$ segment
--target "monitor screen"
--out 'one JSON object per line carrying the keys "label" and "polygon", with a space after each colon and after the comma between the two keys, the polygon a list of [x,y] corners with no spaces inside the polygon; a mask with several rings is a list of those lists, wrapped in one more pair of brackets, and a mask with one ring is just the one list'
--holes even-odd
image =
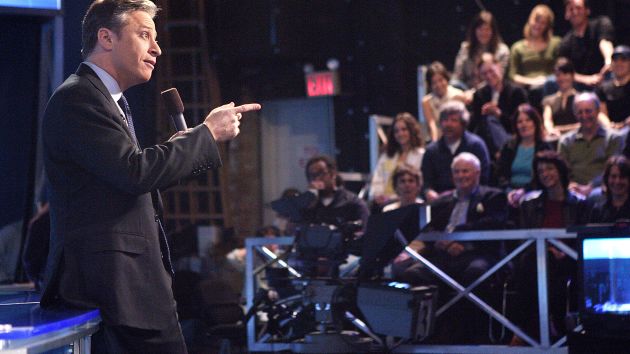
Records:
{"label": "monitor screen", "polygon": [[62,4],[62,0],[0,0],[0,13],[32,15],[40,15],[53,16],[60,13]]}
{"label": "monitor screen", "polygon": [[582,243],[583,251],[584,309],[589,312],[596,313],[617,313],[630,314],[630,236],[617,238],[585,238]]}
{"label": "monitor screen", "polygon": [[579,284],[580,294],[579,301],[581,323],[587,331],[607,333],[630,333],[630,227],[625,223],[624,225],[609,225],[587,226],[577,232],[579,243]]}
{"label": "monitor screen", "polygon": [[0,0],[0,6],[17,8],[30,9],[58,10],[61,8],[61,0]]}

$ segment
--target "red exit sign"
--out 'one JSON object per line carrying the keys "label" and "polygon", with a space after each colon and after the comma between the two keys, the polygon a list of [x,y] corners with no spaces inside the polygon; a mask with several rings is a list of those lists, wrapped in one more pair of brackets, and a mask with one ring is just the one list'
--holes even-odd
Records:
{"label": "red exit sign", "polygon": [[340,94],[340,86],[338,73],[335,71],[322,71],[320,72],[314,72],[306,75],[306,89],[308,97],[329,96]]}

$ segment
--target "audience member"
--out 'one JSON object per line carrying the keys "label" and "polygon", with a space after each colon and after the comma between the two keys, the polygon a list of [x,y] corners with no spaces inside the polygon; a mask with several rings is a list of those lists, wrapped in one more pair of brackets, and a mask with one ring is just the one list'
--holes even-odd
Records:
{"label": "audience member", "polygon": [[431,92],[424,96],[422,102],[423,112],[432,142],[437,140],[442,135],[437,123],[440,107],[442,104],[453,99],[464,100],[463,94],[462,90],[454,87],[449,84],[450,74],[442,63],[436,61],[429,66],[426,75],[426,83]]}
{"label": "audience member", "polygon": [[554,14],[547,5],[541,4],[533,8],[525,25],[523,31],[523,39],[516,42],[512,45],[510,55],[510,62],[508,74],[508,78],[517,84],[530,89],[541,88],[544,84],[548,76],[552,74],[560,43],[560,38],[553,35]]}
{"label": "audience member", "polygon": [[598,118],[600,105],[600,101],[594,93],[588,92],[576,95],[573,108],[579,123],[578,129],[563,136],[558,145],[558,150],[571,169],[569,189],[588,197],[595,187],[599,187],[602,182],[602,176],[606,160],[611,156],[621,153],[623,142],[621,136],[609,129],[602,126]]}
{"label": "audience member", "polygon": [[[411,205],[416,204],[423,204],[424,202],[418,195],[422,188],[422,176],[419,171],[405,167],[399,167],[395,172],[393,178],[394,187],[399,198],[399,201],[387,205],[383,208],[383,212],[391,211]],[[404,250],[392,261],[392,275],[397,278],[410,266],[415,267],[422,266],[414,261]],[[422,252],[425,248],[425,244],[422,240],[414,239],[408,246],[417,252]]]}
{"label": "audience member", "polygon": [[365,202],[343,187],[338,179],[336,163],[329,157],[320,155],[313,157],[307,161],[306,168],[306,176],[309,183],[309,190],[302,195],[306,197],[307,204],[299,210],[305,223],[312,224],[326,224],[340,226],[345,223],[358,221],[362,223],[363,229],[367,224],[367,220],[369,213]]}
{"label": "audience member", "polygon": [[621,220],[630,220],[630,161],[624,155],[617,155],[608,159],[603,176],[604,181],[606,198],[598,202],[592,210],[589,220],[592,223],[612,223]]}
{"label": "audience member", "polygon": [[419,171],[425,150],[420,125],[415,117],[409,113],[404,112],[397,115],[392,126],[389,130],[384,152],[379,158],[371,180],[370,189],[370,196],[378,206],[382,206],[396,197],[391,181],[392,174],[398,165],[407,165]]}
{"label": "audience member", "polygon": [[483,80],[479,74],[478,69],[482,54],[487,53],[492,54],[501,65],[503,71],[507,70],[510,52],[508,46],[502,41],[496,20],[490,12],[484,10],[480,12],[474,17],[469,26],[466,36],[466,40],[462,42],[455,61],[453,77],[453,85],[467,90],[468,101],[472,98],[472,94],[477,87],[481,84]]}
{"label": "audience member", "polygon": [[542,151],[537,153],[534,159],[535,174],[533,184],[536,189],[525,194],[521,200],[519,208],[519,220],[518,224],[520,228],[565,228],[572,225],[584,223],[588,209],[584,196],[569,190],[570,180],[570,171],[568,165],[556,151]]}
{"label": "audience member", "polygon": [[577,83],[582,85],[577,89],[592,89],[601,82],[610,65],[613,50],[614,28],[610,19],[604,16],[589,20],[590,8],[589,0],[564,0],[565,12],[565,19],[570,22],[572,29],[562,38],[558,55],[569,58],[576,68],[575,78]]}
{"label": "audience member", "polygon": [[[480,185],[481,169],[481,162],[473,153],[463,152],[454,157],[451,167],[455,189],[441,196],[431,204],[431,221],[427,226],[427,231],[445,231],[450,232],[454,231],[499,229],[504,228],[507,214],[507,201],[505,193],[498,189]],[[436,248],[446,251],[452,255],[458,251],[464,251],[464,247],[454,242],[442,241],[436,243]],[[451,253],[451,247],[455,248]]]}
{"label": "audience member", "polygon": [[14,282],[16,277],[16,271],[19,261],[20,247],[22,234],[23,220],[20,219],[6,224],[0,227],[0,284],[10,284]]}
{"label": "audience member", "polygon": [[566,57],[560,57],[556,62],[554,69],[554,76],[559,90],[555,93],[547,96],[542,100],[544,123],[548,136],[558,138],[565,133],[578,128],[577,120],[573,112],[573,104],[574,98],[577,93],[573,85],[574,83],[575,70],[573,65]]}
{"label": "audience member", "polygon": [[454,187],[450,166],[455,156],[462,152],[469,152],[475,155],[480,161],[481,170],[480,179],[483,184],[488,183],[490,174],[490,166],[488,150],[484,142],[476,135],[467,131],[466,128],[469,122],[469,114],[464,104],[458,101],[449,101],[443,105],[439,115],[442,132],[442,137],[428,146],[422,162],[422,173],[424,178],[426,199],[430,203],[436,200],[440,193],[450,190]]}
{"label": "audience member", "polygon": [[528,104],[521,104],[518,108],[515,118],[512,120],[514,135],[502,148],[497,163],[497,180],[499,187],[510,189],[528,187],[534,174],[533,162],[535,154],[540,151],[547,150],[552,150],[553,146],[549,143],[545,142],[543,138],[544,134],[541,118],[535,108]]}
{"label": "audience member", "polygon": [[383,208],[383,212],[395,210],[413,204],[421,204],[425,202],[419,196],[420,191],[421,193],[423,183],[421,174],[419,170],[411,168],[407,166],[399,166],[395,171],[392,177],[392,183],[399,201],[388,204]]}
{"label": "audience member", "polygon": [[601,112],[608,117],[614,128],[622,128],[627,125],[630,125],[630,47],[624,45],[616,46],[612,56],[611,70],[613,75],[612,79],[604,82],[596,90],[598,96],[601,101]]}
{"label": "audience member", "polygon": [[[507,202],[505,193],[498,189],[480,185],[481,168],[479,159],[471,153],[463,152],[455,157],[451,166],[455,189],[442,196],[431,205],[431,221],[424,231],[458,231],[500,229],[505,228],[507,219]],[[488,270],[492,264],[498,260],[500,249],[498,242],[466,242],[442,240],[435,242],[426,257],[434,264],[463,285],[469,285]],[[482,315],[473,305],[467,302],[460,302],[453,307],[443,319],[448,319],[449,338],[458,342],[469,340],[480,343],[487,332],[483,333],[487,325],[487,317]],[[403,272],[405,278],[413,283],[431,279],[424,268],[415,264]],[[485,283],[475,288],[475,293],[483,298],[488,295],[489,289]]]}
{"label": "audience member", "polygon": [[504,81],[504,74],[502,66],[495,60],[493,56],[484,54],[479,68],[482,76],[485,80],[486,84],[475,92],[472,104],[472,117],[468,129],[477,134],[483,139],[487,146],[492,160],[496,159],[498,151],[509,138],[512,131],[512,124],[510,119],[520,104],[527,102],[527,94],[524,89],[514,85],[508,81]]}
{"label": "audience member", "polygon": [[[542,151],[537,154],[534,161],[536,171],[534,184],[539,190],[531,191],[522,198],[519,210],[519,228],[565,228],[569,226],[584,223],[588,210],[588,204],[582,196],[569,190],[569,168],[557,152],[553,151]],[[563,325],[567,307],[567,283],[569,279],[575,279],[576,272],[575,261],[554,246],[548,246],[548,281],[549,309],[551,317],[551,334],[555,337],[564,333]],[[536,335],[538,326],[536,287],[537,280],[535,247],[529,247],[521,256],[515,266],[515,276],[516,304],[515,322],[523,329],[531,335]],[[513,345],[522,343],[521,339],[515,336],[511,339]],[[574,246],[575,241],[571,239],[570,246]]]}
{"label": "audience member", "polygon": [[29,222],[22,257],[22,263],[27,276],[35,285],[38,291],[43,284],[45,267],[49,250],[50,232],[50,214],[49,205],[46,201],[39,209],[36,214]]}

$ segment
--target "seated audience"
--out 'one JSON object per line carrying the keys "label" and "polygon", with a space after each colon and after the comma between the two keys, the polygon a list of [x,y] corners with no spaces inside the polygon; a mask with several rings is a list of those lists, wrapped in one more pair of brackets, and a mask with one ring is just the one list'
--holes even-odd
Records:
{"label": "seated audience", "polygon": [[379,158],[375,169],[372,176],[369,195],[379,207],[396,198],[396,196],[391,181],[392,175],[397,166],[405,164],[419,170],[425,150],[420,125],[415,117],[409,113],[404,112],[397,115],[392,126],[389,130],[385,150]]}
{"label": "seated audience", "polygon": [[502,147],[497,164],[497,179],[499,187],[512,189],[528,187],[532,180],[534,173],[533,163],[535,154],[540,151],[545,150],[552,150],[553,146],[543,140],[544,133],[541,118],[537,111],[530,104],[521,104],[518,108],[517,113],[513,122],[513,128],[515,135]]}
{"label": "seated audience", "polygon": [[568,165],[556,151],[542,151],[537,153],[534,159],[535,174],[533,184],[536,189],[525,194],[520,202],[519,211],[519,220],[518,224],[520,228],[565,228],[572,225],[584,223],[588,211],[588,207],[583,196],[574,192],[569,189],[570,181],[570,171]]}
{"label": "seated audience", "polygon": [[478,69],[482,54],[489,53],[494,56],[501,65],[503,70],[507,70],[509,58],[509,47],[502,41],[496,20],[490,12],[484,10],[480,12],[474,17],[469,26],[466,36],[466,40],[462,42],[455,60],[454,70],[452,80],[452,84],[457,87],[467,90],[468,102],[471,99],[475,89],[481,84],[483,80],[479,74]]}
{"label": "seated audience", "polygon": [[618,155],[610,158],[607,162],[603,176],[605,188],[605,199],[598,202],[592,210],[589,220],[592,223],[613,223],[620,220],[624,220],[628,221],[630,218],[630,161],[624,155]]}
{"label": "seated audience", "polygon": [[20,219],[0,226],[0,284],[11,284],[15,281],[16,271],[20,259],[19,259],[22,236],[23,221]]}
{"label": "seated audience", "polygon": [[[431,204],[431,222],[426,226],[427,231],[444,231],[451,232],[455,231],[499,229],[504,228],[507,214],[507,201],[505,193],[498,189],[484,186],[480,184],[481,170],[480,160],[473,154],[463,151],[454,158],[451,167],[455,189],[441,196]],[[464,251],[465,247],[456,244],[458,242],[443,241],[436,243],[436,248],[451,253],[459,253],[455,250]],[[457,249],[450,252],[451,247]]]}
{"label": "seated audience", "polygon": [[425,185],[425,196],[429,204],[437,199],[440,193],[450,190],[454,187],[450,166],[455,156],[462,152],[469,152],[475,155],[480,161],[481,168],[480,179],[482,184],[488,184],[490,173],[489,155],[485,144],[478,136],[466,130],[469,120],[469,114],[462,102],[456,101],[450,101],[443,105],[439,116],[442,133],[442,137],[428,146],[422,162],[422,173]]}
{"label": "seated audience", "polygon": [[621,153],[623,142],[621,136],[615,132],[603,126],[598,119],[600,103],[595,93],[585,92],[577,95],[574,100],[573,109],[579,123],[579,128],[563,136],[558,144],[558,150],[563,158],[568,164],[571,171],[569,189],[588,197],[595,187],[599,187],[602,182],[602,176],[607,159],[611,156]]}
{"label": "seated audience", "polygon": [[422,189],[422,176],[419,170],[405,166],[399,166],[395,171],[392,177],[392,183],[397,196],[398,200],[385,206],[383,212],[391,211],[400,208],[414,204],[420,204],[424,203],[423,199],[418,196]]}
{"label": "seated audience", "polygon": [[527,94],[525,90],[504,80],[504,70],[492,56],[483,55],[480,67],[480,73],[485,80],[486,84],[475,92],[472,104],[472,115],[468,129],[482,138],[486,144],[492,159],[496,159],[499,150],[512,134],[512,127],[511,118],[520,104],[527,102]]}
{"label": "seated audience", "polygon": [[[519,228],[565,228],[569,226],[584,223],[588,212],[588,204],[582,196],[569,190],[569,168],[557,152],[551,151],[542,151],[537,154],[534,161],[536,172],[534,180],[534,186],[539,189],[530,192],[523,197],[519,209]],[[548,245],[548,281],[549,309],[551,316],[551,336],[556,337],[564,334],[564,322],[567,306],[567,282],[571,279],[575,280],[576,270],[576,265],[574,260],[555,247]],[[515,267],[515,275],[516,305],[515,322],[528,334],[534,336],[538,331],[538,326],[536,286],[537,282],[535,247],[531,247],[522,253]],[[515,335],[511,344],[516,345],[525,343]],[[574,246],[576,242],[572,239],[568,246]]]}
{"label": "seated audience", "polygon": [[544,123],[548,136],[558,138],[565,133],[578,128],[577,120],[573,112],[573,102],[574,98],[577,93],[573,85],[575,72],[573,65],[567,58],[561,57],[556,62],[554,69],[554,76],[559,90],[555,93],[547,96],[542,100]]}
{"label": "seated audience", "polygon": [[562,39],[559,50],[559,55],[567,58],[574,64],[576,72],[575,78],[579,90],[591,90],[601,82],[610,65],[613,50],[614,28],[610,19],[604,16],[589,20],[590,8],[589,0],[564,0],[565,12],[565,19],[571,23],[571,29]]}
{"label": "seated audience", "polygon": [[604,82],[596,90],[598,96],[601,101],[601,112],[609,118],[612,128],[622,128],[627,125],[630,125],[630,47],[624,45],[616,46],[612,56],[611,70],[613,75],[612,79]]}
{"label": "seated audience", "polygon": [[[471,153],[463,152],[454,157],[451,168],[455,188],[431,204],[431,222],[426,226],[425,231],[449,231],[485,230],[505,228],[507,217],[507,202],[505,193],[498,189],[480,185],[481,167],[479,159]],[[426,258],[461,284],[465,286],[470,284],[487,271],[498,259],[500,252],[499,242],[471,242],[442,240],[434,242],[425,253]],[[460,301],[447,312],[441,319],[442,330],[446,329],[450,340],[457,342],[465,341],[480,342],[487,341],[487,316],[482,315],[478,309],[467,301]],[[429,271],[417,262],[404,269],[394,269],[394,274],[399,276],[401,280],[415,283],[435,282],[434,277]],[[483,299],[488,295],[490,289],[484,282],[473,291]]]}
{"label": "seated audience", "polygon": [[337,170],[336,163],[329,157],[320,155],[313,157],[307,161],[306,168],[306,176],[309,183],[309,190],[302,194],[306,202],[304,206],[299,210],[305,223],[312,224],[326,224],[340,226],[348,222],[361,222],[363,229],[367,224],[367,220],[369,213],[368,209],[364,201],[359,198],[353,193],[343,188],[337,174]]}
{"label": "seated audience", "polygon": [[432,141],[437,141],[442,134],[437,123],[440,107],[442,104],[453,99],[464,100],[463,94],[462,90],[454,87],[449,84],[450,74],[441,62],[433,62],[428,68],[426,75],[426,83],[431,92],[424,96],[422,101],[423,113],[429,130],[429,134]]}
{"label": "seated audience", "polygon": [[41,289],[44,278],[44,273],[46,266],[46,262],[49,250],[50,232],[50,214],[49,205],[46,201],[39,209],[37,213],[29,222],[22,257],[22,262],[26,275],[34,284],[37,290]]}
{"label": "seated audience", "polygon": [[555,61],[558,55],[558,50],[560,42],[560,38],[553,35],[553,29],[554,15],[551,9],[546,5],[540,4],[533,8],[525,25],[523,31],[524,39],[517,41],[512,45],[510,55],[510,62],[508,74],[508,78],[517,84],[530,89],[541,88],[544,84],[548,76],[552,74]]}
{"label": "seated audience", "polygon": [[[423,204],[425,201],[418,197],[419,194],[422,189],[422,177],[419,171],[405,167],[399,167],[394,174],[393,179],[394,187],[399,198],[399,201],[387,205],[383,208],[383,212],[391,211],[411,205],[416,204]],[[392,272],[395,277],[415,262],[404,250],[392,261]],[[417,252],[422,252],[425,248],[424,242],[417,240],[413,240],[408,246]]]}

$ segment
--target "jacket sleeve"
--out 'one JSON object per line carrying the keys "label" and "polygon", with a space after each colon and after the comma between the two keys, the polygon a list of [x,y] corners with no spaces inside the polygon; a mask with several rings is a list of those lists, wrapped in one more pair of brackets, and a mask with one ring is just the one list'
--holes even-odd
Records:
{"label": "jacket sleeve", "polygon": [[106,102],[92,93],[73,90],[71,95],[78,96],[70,98],[68,92],[59,94],[51,99],[44,122],[44,143],[52,159],[58,159],[60,163],[70,163],[119,189],[132,194],[143,194],[156,189],[165,187],[187,176],[212,168],[220,167],[221,161],[217,146],[208,129],[202,124],[181,136],[165,143],[151,146],[141,150],[133,143],[113,112],[109,111]]}

